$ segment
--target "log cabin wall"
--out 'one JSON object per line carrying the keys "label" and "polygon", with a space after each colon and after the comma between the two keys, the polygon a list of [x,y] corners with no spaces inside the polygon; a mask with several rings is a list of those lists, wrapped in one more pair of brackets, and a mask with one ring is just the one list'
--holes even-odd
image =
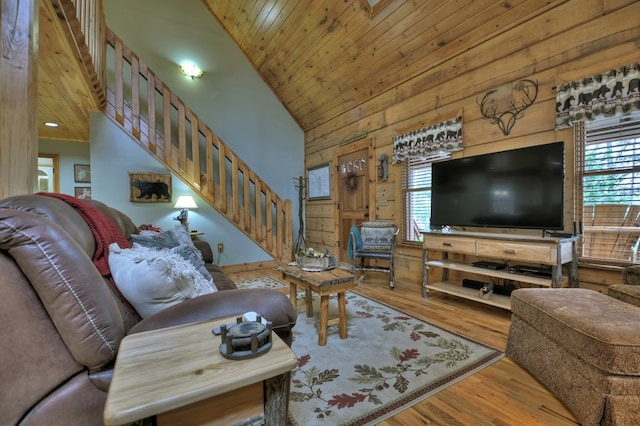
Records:
{"label": "log cabin wall", "polygon": [[[385,154],[391,159],[394,136],[452,117],[462,109],[464,150],[453,154],[455,158],[559,141],[566,141],[565,223],[570,226],[574,219],[574,155],[572,130],[554,131],[555,105],[554,86],[640,60],[640,2],[627,0],[586,0],[567,2],[523,22],[504,22],[499,25],[508,29],[465,50],[453,43],[441,53],[433,64],[414,64],[425,71],[388,91],[380,93],[364,103],[305,132],[305,168],[333,161],[335,152],[345,146],[341,142],[355,135],[364,134],[374,142],[374,160]],[[538,81],[539,87],[537,99],[520,117],[507,137],[498,127],[482,117],[478,101],[488,91],[522,79]],[[306,239],[309,246],[327,248],[335,255],[346,241],[340,241],[336,216],[337,201],[335,196],[330,200],[307,201],[306,206]],[[388,181],[382,182],[371,175],[369,193],[376,194],[375,219],[390,220],[400,224],[403,216],[401,189],[401,164],[390,165]],[[415,287],[418,295],[421,279],[421,245],[405,242],[399,237],[396,253],[396,285]],[[620,282],[620,269],[595,269],[581,264],[581,286],[604,291],[608,284]],[[422,61],[435,59],[426,54]]]}

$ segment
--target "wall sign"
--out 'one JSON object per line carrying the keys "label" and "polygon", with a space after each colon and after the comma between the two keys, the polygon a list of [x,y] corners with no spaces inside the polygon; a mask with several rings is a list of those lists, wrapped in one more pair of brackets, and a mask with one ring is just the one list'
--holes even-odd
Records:
{"label": "wall sign", "polygon": [[331,199],[331,162],[307,170],[308,188],[308,199],[310,200]]}

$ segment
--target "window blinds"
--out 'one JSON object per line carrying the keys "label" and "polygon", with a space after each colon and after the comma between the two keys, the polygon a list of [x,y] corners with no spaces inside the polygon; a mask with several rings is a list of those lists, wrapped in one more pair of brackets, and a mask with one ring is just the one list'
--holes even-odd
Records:
{"label": "window blinds", "polygon": [[582,247],[582,257],[617,262],[636,262],[636,255],[640,226],[640,114],[631,116],[600,119],[580,125],[576,130],[577,138],[577,170],[580,177],[581,191],[583,214],[584,237]]}
{"label": "window blinds", "polygon": [[404,204],[404,217],[402,233],[406,241],[421,241],[421,232],[429,231],[430,227],[431,207],[431,159],[411,159],[403,162],[403,171],[402,184]]}

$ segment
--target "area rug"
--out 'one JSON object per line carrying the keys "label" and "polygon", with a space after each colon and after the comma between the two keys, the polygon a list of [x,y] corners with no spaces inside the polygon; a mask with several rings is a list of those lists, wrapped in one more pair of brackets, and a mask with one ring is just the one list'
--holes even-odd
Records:
{"label": "area rug", "polygon": [[246,289],[249,288],[280,288],[287,287],[289,285],[269,277],[264,277],[260,278],[249,280],[240,281],[235,283],[238,288]]}
{"label": "area rug", "polygon": [[[326,347],[318,345],[317,325],[319,298],[314,298],[314,317],[307,317],[304,312],[305,304],[298,300],[298,320],[293,330],[294,338],[292,348],[298,357],[298,363],[292,374],[288,424],[296,426],[317,425],[365,425],[377,423],[494,363],[504,356],[503,352],[445,330],[389,306],[352,292],[346,292],[347,308],[348,339],[340,339],[337,324],[329,327]],[[337,317],[337,300],[331,297],[329,318]],[[268,286],[273,284],[270,278],[265,281]],[[259,282],[252,282],[253,287],[259,286]]]}

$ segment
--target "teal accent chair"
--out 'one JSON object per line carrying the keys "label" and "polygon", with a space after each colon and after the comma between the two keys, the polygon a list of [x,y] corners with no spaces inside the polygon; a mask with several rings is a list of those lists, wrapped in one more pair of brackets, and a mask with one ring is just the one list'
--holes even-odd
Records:
{"label": "teal accent chair", "polygon": [[[394,254],[395,240],[399,230],[397,226],[391,222],[375,221],[369,221],[353,227],[350,229],[348,252],[352,265],[352,274],[357,275],[356,271],[360,271],[360,278],[364,278],[365,271],[372,271],[389,273],[389,284],[390,288],[394,288]],[[388,266],[380,265],[379,259],[388,262]]]}

